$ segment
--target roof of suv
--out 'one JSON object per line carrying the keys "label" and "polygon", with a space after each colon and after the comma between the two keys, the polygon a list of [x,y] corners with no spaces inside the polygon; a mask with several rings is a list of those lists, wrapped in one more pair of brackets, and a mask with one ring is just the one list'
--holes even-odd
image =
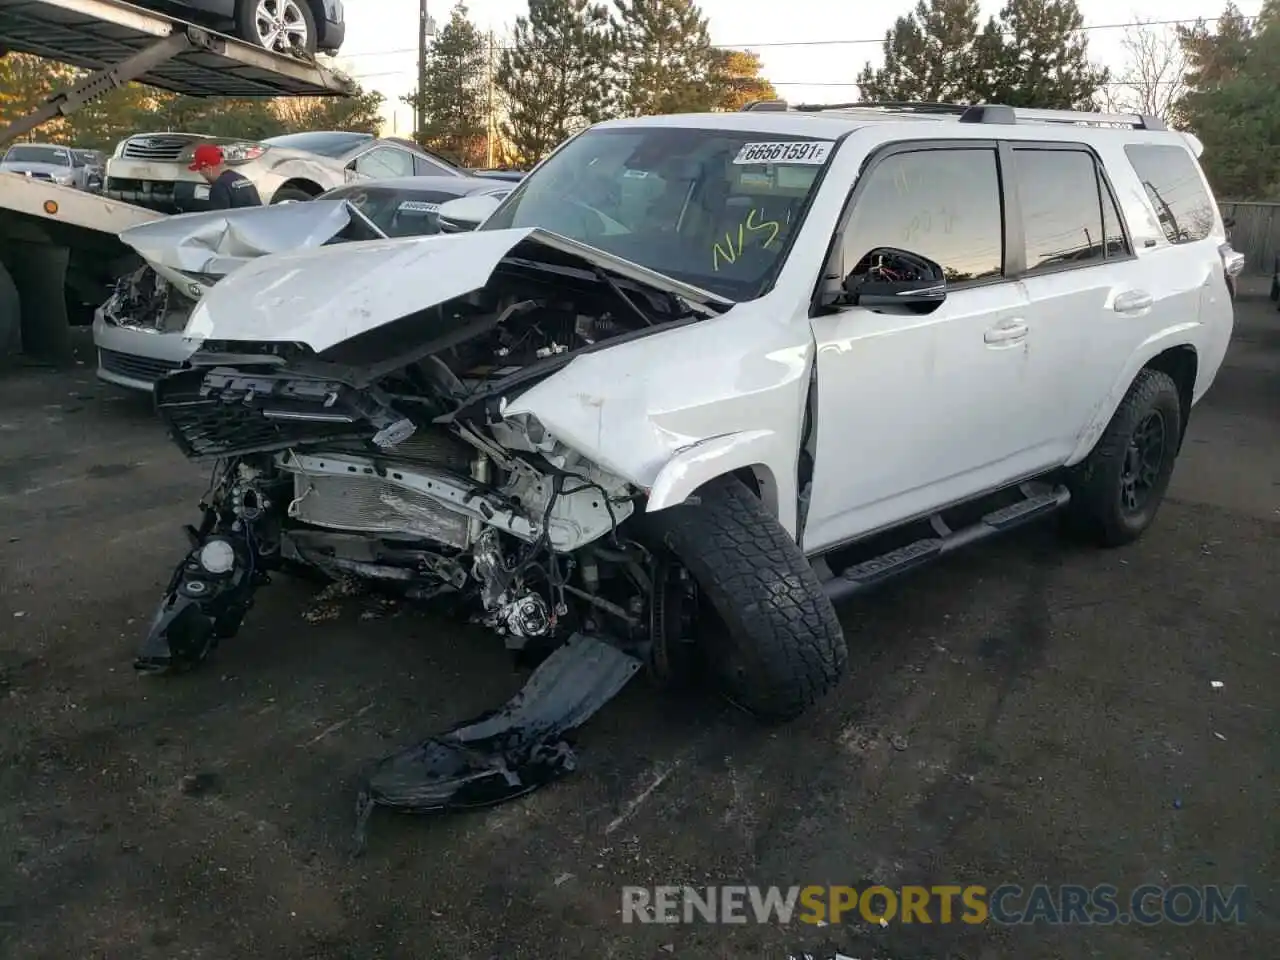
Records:
{"label": "roof of suv", "polygon": [[1163,139],[1162,134],[1183,138],[1198,157],[1202,147],[1194,136],[1169,131],[1158,118],[1132,114],[1109,114],[1072,111],[1012,108],[1000,105],[961,105],[918,103],[865,103],[791,106],[778,100],[752,104],[736,112],[681,114],[616,119],[599,124],[601,128],[670,126],[833,138],[874,125],[931,123],[962,124],[965,137],[990,135],[993,130],[1031,127],[1047,139],[1054,139],[1056,133],[1069,128],[1072,139],[1096,135],[1139,134],[1145,139]]}

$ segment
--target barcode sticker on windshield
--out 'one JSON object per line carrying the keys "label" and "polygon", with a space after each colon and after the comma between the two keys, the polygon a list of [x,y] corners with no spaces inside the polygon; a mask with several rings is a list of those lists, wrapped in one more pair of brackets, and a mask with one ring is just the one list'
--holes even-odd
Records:
{"label": "barcode sticker on windshield", "polygon": [[743,146],[733,162],[738,165],[779,164],[796,164],[821,165],[828,159],[833,141],[814,141],[792,142],[766,142],[748,143]]}
{"label": "barcode sticker on windshield", "polygon": [[399,211],[409,213],[420,213],[427,214],[439,212],[440,204],[422,201],[404,201],[399,206]]}

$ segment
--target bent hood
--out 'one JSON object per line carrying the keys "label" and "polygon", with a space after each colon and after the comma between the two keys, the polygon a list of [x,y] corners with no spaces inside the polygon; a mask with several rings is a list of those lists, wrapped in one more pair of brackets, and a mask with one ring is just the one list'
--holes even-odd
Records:
{"label": "bent hood", "polygon": [[536,259],[537,248],[575,256],[586,268],[596,267],[647,287],[679,296],[698,311],[711,316],[733,305],[732,301],[586,245],[537,228],[516,228],[414,238],[373,241],[300,251],[270,257],[251,263],[211,288],[193,313],[184,334],[188,339],[301,343],[319,352],[395,320],[482,289],[502,261],[524,244],[520,259]]}
{"label": "bent hood", "polygon": [[215,278],[224,277],[256,259],[285,251],[318,247],[334,239],[358,217],[366,229],[379,236],[385,236],[373,224],[356,212],[345,200],[335,199],[189,214],[168,217],[127,229],[119,234],[120,241],[131,247],[161,275],[186,287],[192,275]]}

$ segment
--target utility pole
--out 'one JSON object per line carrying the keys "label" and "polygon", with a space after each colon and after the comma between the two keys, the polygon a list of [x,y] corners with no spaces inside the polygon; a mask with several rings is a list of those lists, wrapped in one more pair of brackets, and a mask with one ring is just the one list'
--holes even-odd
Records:
{"label": "utility pole", "polygon": [[494,135],[496,126],[494,112],[494,36],[491,29],[488,33],[487,93],[488,98],[487,113],[487,134],[486,138],[487,160],[486,166],[491,170],[494,166]]}
{"label": "utility pole", "polygon": [[420,0],[420,17],[419,28],[417,96],[415,100],[415,137],[420,143],[425,125],[423,92],[425,85],[427,62],[427,42],[430,23],[428,13],[428,0]]}

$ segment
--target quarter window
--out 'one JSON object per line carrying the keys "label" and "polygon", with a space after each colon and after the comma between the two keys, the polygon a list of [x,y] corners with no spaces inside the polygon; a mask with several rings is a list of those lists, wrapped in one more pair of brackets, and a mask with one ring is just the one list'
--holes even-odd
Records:
{"label": "quarter window", "polygon": [[1014,177],[1022,212],[1027,272],[1034,272],[1101,262],[1105,257],[1106,234],[1096,162],[1090,153],[1079,150],[1014,150]]}
{"label": "quarter window", "polygon": [[849,270],[876,247],[896,247],[940,263],[949,282],[960,283],[1001,277],[1003,258],[1002,208],[995,150],[985,148],[947,149],[902,152],[887,157],[868,172],[845,234],[844,265]]}
{"label": "quarter window", "polygon": [[1188,151],[1177,145],[1135,145],[1125,146],[1126,155],[1144,187],[1167,239],[1174,244],[1193,242],[1207,238],[1215,222],[1214,203],[1205,189],[1196,163]]}

